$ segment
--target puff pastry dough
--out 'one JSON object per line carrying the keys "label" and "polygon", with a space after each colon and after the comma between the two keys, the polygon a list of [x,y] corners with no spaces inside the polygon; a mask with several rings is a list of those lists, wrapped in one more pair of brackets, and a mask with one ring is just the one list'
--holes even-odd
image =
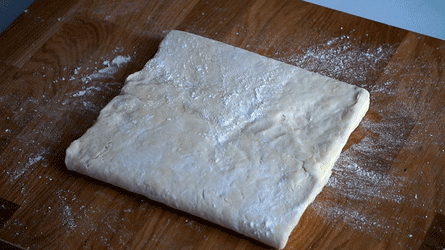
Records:
{"label": "puff pastry dough", "polygon": [[120,94],[101,111],[96,123],[82,137],[71,144],[66,153],[66,166],[70,169],[115,185],[216,223],[280,249],[286,245],[289,236],[307,207],[322,189],[330,176],[332,167],[352,131],[356,128],[369,107],[369,93],[364,89],[323,76],[238,48],[182,31],[171,31],[162,42],[157,53],[142,70],[129,76]]}

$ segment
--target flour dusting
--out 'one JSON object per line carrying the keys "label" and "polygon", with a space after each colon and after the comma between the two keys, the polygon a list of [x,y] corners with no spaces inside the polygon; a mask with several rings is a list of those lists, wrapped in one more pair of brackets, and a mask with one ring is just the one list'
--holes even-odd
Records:
{"label": "flour dusting", "polygon": [[[390,45],[384,45],[374,48],[362,48],[351,42],[351,38],[345,34],[341,36],[331,39],[321,44],[316,44],[303,50],[304,54],[294,54],[290,56],[282,56],[277,54],[278,59],[292,64],[305,69],[309,71],[319,73],[323,75],[363,87],[369,87],[366,82],[371,81],[372,73],[387,63],[396,50],[396,46]],[[372,93],[375,89],[365,88]]]}
{"label": "flour dusting", "polygon": [[[121,84],[110,80],[114,79],[119,70],[131,61],[132,57],[128,55],[117,55],[114,59],[110,60],[106,59],[101,62],[94,62],[95,67],[78,67],[73,70],[73,74],[69,77],[69,81],[81,83],[81,90],[67,94],[67,96],[74,97],[66,99],[61,103],[64,105],[69,105],[76,104],[81,105],[88,110],[96,112],[101,108],[96,106],[93,102],[80,100],[77,98],[91,96],[97,93],[102,93],[104,89],[111,89],[115,85],[119,85]],[[123,48],[116,47],[113,51],[113,53],[122,52]],[[92,73],[81,73],[85,71],[90,72],[93,70]],[[58,82],[58,79],[54,80]]]}
{"label": "flour dusting", "polygon": [[[341,220],[356,230],[365,231],[369,234],[376,233],[380,230],[391,231],[400,230],[389,226],[399,224],[401,218],[395,217],[390,219],[382,217],[378,212],[381,208],[383,213],[387,206],[395,207],[399,204],[410,201],[411,197],[406,197],[402,191],[412,183],[404,177],[390,172],[390,165],[398,151],[404,146],[410,127],[400,127],[399,121],[393,117],[389,116],[383,118],[381,122],[377,123],[365,118],[361,123],[362,129],[366,130],[366,136],[358,143],[353,145],[341,154],[333,169],[333,173],[325,188],[328,199],[321,201],[317,200],[310,206],[318,213],[329,220]],[[344,203],[338,201],[346,201]]]}
{"label": "flour dusting", "polygon": [[72,230],[73,229],[77,227],[77,225],[74,220],[71,209],[71,207],[67,205],[66,204],[63,208],[63,215],[64,217],[63,222],[68,228]]}
{"label": "flour dusting", "polygon": [[[69,84],[79,86],[80,90],[65,94],[64,99],[48,99],[46,94],[41,95],[41,99],[32,97],[16,106],[16,102],[13,97],[8,95],[0,97],[0,103],[10,103],[13,105],[8,105],[15,115],[21,115],[26,112],[29,117],[32,113],[37,118],[47,116],[49,122],[45,124],[41,124],[32,130],[27,131],[17,136],[16,139],[22,142],[23,148],[13,148],[20,155],[20,159],[16,162],[15,166],[5,170],[1,173],[8,175],[12,183],[34,169],[34,165],[40,163],[42,167],[47,167],[46,155],[47,156],[55,152],[50,152],[49,148],[42,145],[42,142],[49,143],[60,143],[61,137],[61,130],[54,130],[53,127],[59,119],[63,119],[63,115],[69,110],[98,112],[99,108],[96,103],[98,96],[95,99],[87,100],[92,96],[99,93],[103,96],[104,90],[113,90],[122,83],[115,82],[115,75],[126,65],[132,60],[132,56],[121,53],[125,50],[121,47],[117,47],[109,54],[105,55],[98,61],[90,61],[71,69],[67,67],[63,68],[64,74],[61,76],[55,76],[49,85],[48,89],[55,85]],[[40,70],[48,72],[42,73],[36,71],[33,75],[34,78],[45,77],[56,69],[43,66]],[[10,135],[13,131],[10,128],[3,130]],[[47,109],[45,103],[51,102],[51,109]],[[33,107],[32,110],[25,108],[28,106]],[[8,120],[12,118],[7,117]]]}
{"label": "flour dusting", "polygon": [[[392,67],[388,66],[389,61],[395,52],[397,47],[393,45],[382,45],[378,47],[363,49],[350,41],[349,36],[340,36],[324,43],[311,46],[302,54],[284,57],[280,59],[308,70],[363,87],[371,93],[372,100],[370,110],[383,108],[385,112],[378,112],[379,120],[372,120],[366,117],[360,124],[360,128],[364,137],[341,154],[333,169],[333,173],[324,190],[323,199],[317,199],[309,206],[320,216],[331,222],[340,221],[356,230],[365,232],[379,239],[382,233],[398,233],[403,234],[404,229],[396,226],[406,221],[406,218],[396,215],[387,215],[387,206],[392,207],[396,211],[401,204],[409,203],[414,207],[422,205],[416,194],[409,198],[403,191],[412,185],[412,181],[397,173],[391,168],[401,148],[409,149],[416,146],[414,141],[407,144],[408,138],[412,130],[419,122],[413,119],[407,107],[403,105],[386,106],[380,107],[381,98],[395,97],[397,93],[395,86],[399,83],[391,78],[377,84],[382,69],[385,75],[392,74],[396,75],[402,73],[396,64]],[[382,214],[389,216],[382,218]]]}
{"label": "flour dusting", "polygon": [[17,167],[10,171],[5,171],[7,172],[5,173],[10,175],[10,181],[13,181],[17,179],[27,172],[26,171],[30,168],[30,167],[44,159],[46,152],[44,151],[41,152],[37,154],[30,154],[32,155],[28,158],[28,162],[27,162],[23,165],[19,163],[22,166],[17,166]]}
{"label": "flour dusting", "polygon": [[339,162],[343,166],[340,166],[334,170],[334,175],[328,180],[327,187],[335,189],[338,194],[352,200],[366,200],[374,198],[385,200],[390,202],[401,203],[404,198],[400,193],[400,189],[405,183],[405,178],[391,175],[386,175],[370,169],[365,169],[348,157],[348,153],[346,153]]}
{"label": "flour dusting", "polygon": [[82,77],[81,80],[85,85],[91,81],[95,81],[101,79],[109,78],[114,76],[120,68],[132,60],[130,56],[122,56],[120,55],[116,57],[110,62],[109,60],[102,61],[104,62],[101,64],[107,67],[97,70],[96,70],[91,74]]}

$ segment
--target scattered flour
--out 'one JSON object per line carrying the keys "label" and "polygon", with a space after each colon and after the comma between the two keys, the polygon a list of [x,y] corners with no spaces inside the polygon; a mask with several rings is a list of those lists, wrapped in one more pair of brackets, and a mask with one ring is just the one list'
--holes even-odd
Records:
{"label": "scattered flour", "polygon": [[316,200],[310,207],[327,220],[336,221],[342,221],[356,230],[366,231],[368,235],[379,237],[381,232],[392,233],[402,230],[393,226],[405,220],[397,216],[385,217],[381,214],[387,214],[387,207],[391,206],[394,210],[401,203],[411,202],[412,197],[407,197],[403,194],[403,190],[412,184],[405,177],[393,174],[390,170],[390,165],[397,153],[402,147],[408,133],[397,127],[397,122],[390,117],[382,119],[379,124],[365,118],[361,124],[367,135],[358,143],[353,145],[341,154],[333,169],[333,173],[324,189],[327,200]]}
{"label": "scattered flour", "polygon": [[95,81],[106,78],[113,77],[121,67],[131,61],[131,57],[129,56],[123,56],[119,55],[111,61],[107,60],[103,61],[102,65],[105,65],[106,67],[96,71],[89,75],[83,76],[80,80],[85,84],[89,83],[91,81]]}
{"label": "scattered flour", "polygon": [[304,54],[294,54],[290,56],[283,56],[276,54],[279,60],[287,62],[310,71],[319,73],[323,75],[363,87],[372,93],[374,84],[368,84],[372,79],[373,73],[382,66],[386,65],[398,46],[386,45],[382,45],[376,48],[370,48],[364,49],[351,42],[351,38],[345,34],[341,36],[331,39],[321,44],[315,44],[303,50]]}
{"label": "scattered flour", "polygon": [[65,224],[68,228],[72,230],[76,228],[77,226],[77,224],[75,222],[71,211],[71,207],[67,205],[66,204],[63,208],[63,224]]}
{"label": "scattered flour", "polygon": [[[58,150],[50,145],[60,145],[63,135],[60,129],[53,128],[61,125],[60,119],[67,119],[66,113],[80,112],[85,116],[85,110],[97,112],[99,108],[95,105],[95,99],[100,99],[105,90],[109,92],[119,88],[123,83],[116,80],[116,74],[132,60],[132,56],[123,54],[124,48],[116,47],[111,54],[104,55],[99,62],[88,61],[81,66],[77,66],[71,69],[67,67],[63,68],[64,74],[55,77],[49,84],[49,89],[56,85],[75,85],[79,90],[69,93],[58,99],[47,98],[48,94],[41,95],[41,99],[31,97],[24,102],[15,102],[13,97],[7,95],[0,97],[0,104],[17,103],[17,106],[8,106],[14,115],[31,115],[28,106],[32,108],[32,119],[38,119],[45,116],[48,121],[18,135],[15,138],[20,146],[13,149],[18,156],[16,162],[8,169],[3,170],[1,174],[6,176],[13,185],[19,187],[19,191],[23,198],[22,205],[32,200],[35,196],[34,191],[28,188],[22,178],[34,178],[45,184],[55,180],[54,175],[51,171],[42,172],[35,176],[31,175],[37,168],[46,167]],[[102,244],[109,245],[110,238],[122,227],[123,219],[119,212],[105,213],[99,208],[89,205],[83,205],[77,199],[76,195],[68,189],[51,190],[50,199],[40,208],[36,209],[36,214],[44,214],[42,225],[47,220],[60,220],[60,225],[66,232],[66,238],[73,234],[89,235],[96,232],[101,223],[105,223],[107,229],[100,233],[107,237],[101,237]],[[7,230],[17,235],[28,233],[27,224],[18,219],[8,221]],[[9,135],[15,132],[12,128],[4,128],[4,132]],[[103,213],[104,221],[96,220],[96,214]],[[34,78],[45,77],[47,73],[32,74]],[[50,71],[55,69],[42,67],[43,71]],[[7,116],[8,121],[16,118]],[[127,230],[131,237],[134,232]],[[34,247],[39,248],[38,242]],[[1,164],[5,159],[0,159]],[[52,109],[47,109],[48,105]],[[42,236],[46,233],[42,231]],[[38,235],[34,237],[44,237]],[[47,187],[53,187],[54,184]]]}
{"label": "scattered flour", "polygon": [[[62,119],[64,114],[67,110],[82,107],[87,110],[96,112],[100,109],[91,101],[87,100],[88,97],[109,88],[113,85],[119,85],[122,83],[111,81],[119,70],[131,61],[132,57],[128,55],[114,55],[125,50],[121,47],[116,47],[112,52],[114,59],[103,59],[102,63],[98,62],[91,62],[86,65],[98,65],[93,67],[77,67],[73,69],[71,75],[60,77],[56,77],[51,84],[61,84],[60,81],[66,81],[81,86],[81,90],[66,94],[66,98],[62,100],[50,100],[52,109],[47,111],[41,101],[46,99],[46,94],[42,95],[43,100],[39,100],[32,97],[26,102],[10,109],[16,114],[30,111],[25,108],[28,104],[36,107],[33,111],[36,117],[47,116],[51,118],[48,124],[41,124],[34,129],[18,136],[16,139],[22,141],[23,147],[27,149],[26,152],[21,148],[13,149],[19,153],[21,159],[17,162],[15,167],[3,171],[2,174],[6,174],[12,183],[31,170],[32,166],[39,162],[43,161],[42,166],[46,168],[46,156],[50,154],[49,149],[42,146],[43,142],[48,143],[57,141],[61,139],[61,134],[50,127],[57,123],[57,119]],[[14,103],[10,96],[0,97],[0,102]],[[43,135],[46,139],[37,141],[29,138],[42,138]],[[42,74],[34,74],[33,77],[43,77]],[[11,133],[11,129],[5,129],[5,133]],[[51,69],[43,67],[42,70],[49,70]],[[92,72],[93,73],[82,74],[82,72]],[[70,71],[67,67],[63,71]],[[101,58],[111,57],[107,55]],[[101,63],[104,67],[100,68]],[[28,151],[29,156],[26,155]],[[25,162],[23,158],[27,159]]]}
{"label": "scattered flour", "polygon": [[410,73],[401,71],[400,65],[388,66],[389,61],[395,52],[398,46],[386,45],[364,50],[358,46],[351,43],[348,36],[340,36],[324,43],[311,46],[300,55],[294,55],[279,59],[308,70],[366,88],[371,94],[372,100],[370,109],[378,109],[381,120],[375,121],[365,118],[361,123],[361,129],[365,131],[361,141],[353,145],[341,154],[333,169],[333,173],[324,190],[323,199],[318,199],[308,207],[330,222],[341,221],[348,226],[380,239],[382,233],[405,235],[406,230],[396,225],[407,224],[408,219],[397,214],[388,215],[388,206],[396,210],[404,204],[409,204],[414,207],[422,207],[417,194],[408,197],[404,191],[413,184],[413,180],[407,179],[398,173],[393,172],[392,166],[399,151],[403,148],[408,150],[412,147],[416,146],[414,141],[407,144],[407,139],[412,130],[420,122],[413,119],[412,115],[404,105],[385,106],[380,103],[389,96],[395,97],[398,93],[395,86],[399,83],[395,80],[387,80],[381,84],[377,84],[382,68],[385,75],[390,74],[401,75]]}
{"label": "scattered flour", "polygon": [[374,198],[385,200],[391,202],[401,203],[406,198],[402,196],[399,189],[405,185],[405,178],[391,175],[386,175],[370,169],[366,169],[354,162],[348,157],[348,153],[347,151],[340,161],[341,166],[335,169],[334,174],[329,180],[327,187],[329,187],[336,190],[337,194],[346,197],[351,200],[363,200],[365,201]]}
{"label": "scattered flour", "polygon": [[37,154],[31,154],[31,155],[25,165],[22,165],[10,171],[6,171],[6,174],[9,174],[10,178],[10,181],[14,181],[18,179],[20,177],[33,165],[43,160],[46,153],[46,151],[43,151]]}
{"label": "scattered flour", "polygon": [[95,90],[96,91],[101,91],[102,89],[103,88],[99,87],[91,86],[93,87],[88,87],[85,89],[80,91],[74,92],[76,93],[71,94],[71,97],[80,97],[86,94],[90,94],[91,92]]}
{"label": "scattered flour", "polygon": [[[114,79],[116,74],[120,69],[131,61],[131,56],[127,55],[125,56],[121,55],[117,55],[113,60],[103,60],[102,63],[94,62],[95,67],[93,68],[88,67],[84,68],[80,67],[75,68],[72,75],[68,79],[73,82],[81,82],[82,85],[81,90],[71,93],[65,94],[71,98],[66,99],[61,103],[64,105],[68,105],[79,104],[88,110],[95,112],[99,110],[93,102],[80,100],[78,98],[94,95],[96,93],[100,93],[105,89],[109,89],[113,85],[118,85],[122,84],[114,81],[109,81],[110,79]],[[117,47],[113,50],[113,54],[123,51],[123,48]],[[94,72],[87,74],[82,74],[81,71],[91,71],[92,68]],[[101,68],[97,65],[102,65],[106,67]],[[59,78],[54,81],[57,82]]]}
{"label": "scattered flour", "polygon": [[[121,83],[109,82],[105,84],[100,80],[109,79],[113,79],[115,74],[124,66],[131,61],[131,56],[127,55],[117,55],[111,60],[104,60],[102,63],[105,67],[101,69],[94,69],[93,73],[85,75],[81,74],[82,70],[91,71],[91,68],[86,68],[78,67],[74,69],[72,75],[64,77],[55,78],[52,83],[56,85],[60,81],[70,81],[74,83],[81,83],[81,90],[71,93],[65,94],[69,97],[60,102],[52,100],[53,107],[51,111],[42,110],[43,105],[37,109],[33,110],[39,117],[40,113],[51,114],[55,118],[60,119],[62,114],[69,107],[80,106],[88,110],[96,112],[99,108],[93,102],[83,99],[78,98],[90,96],[101,91],[105,88],[110,88],[108,86]],[[53,131],[49,134],[45,132],[57,120],[53,120],[48,124],[44,124],[33,130],[16,138],[22,140],[28,149],[39,153],[31,153],[28,160],[24,163],[23,161],[17,162],[17,166],[9,170],[4,170],[3,173],[9,176],[12,183],[22,176],[35,164],[41,161],[46,160],[45,156],[49,154],[49,149],[40,147],[40,142],[36,143],[29,138],[36,138],[36,135],[51,137],[48,141],[55,140],[59,136]],[[36,100],[32,98],[28,101],[34,106],[40,104],[41,100]],[[123,48],[117,47],[113,50],[113,54],[123,51]],[[22,112],[26,112],[22,103],[20,108],[15,108]],[[26,157],[22,149],[17,149],[22,156]],[[7,98],[1,97],[0,102],[9,100]],[[11,133],[11,129],[5,129],[5,133]],[[100,64],[96,62],[90,64]],[[36,73],[36,78],[40,75]],[[47,97],[43,94],[42,98]],[[64,70],[68,70],[66,67]]]}

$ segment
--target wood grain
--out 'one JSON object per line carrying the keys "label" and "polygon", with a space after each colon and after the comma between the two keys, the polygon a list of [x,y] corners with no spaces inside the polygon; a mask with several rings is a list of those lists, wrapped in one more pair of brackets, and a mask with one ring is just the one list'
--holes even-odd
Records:
{"label": "wood grain", "polygon": [[0,197],[8,215],[1,217],[0,238],[4,244],[33,249],[270,249],[265,245],[229,230],[127,191],[67,170],[64,164],[65,150],[72,141],[78,138],[93,124],[100,111],[121,89],[127,76],[140,69],[155,54],[160,42],[171,29],[178,29],[211,38],[368,89],[371,94],[371,107],[364,120],[352,135],[335,166],[328,185],[307,210],[291,235],[286,249],[443,249],[445,242],[444,220],[445,216],[445,76],[445,42],[429,37],[300,1],[256,0],[204,1],[80,0],[67,1],[38,0],[0,36]]}

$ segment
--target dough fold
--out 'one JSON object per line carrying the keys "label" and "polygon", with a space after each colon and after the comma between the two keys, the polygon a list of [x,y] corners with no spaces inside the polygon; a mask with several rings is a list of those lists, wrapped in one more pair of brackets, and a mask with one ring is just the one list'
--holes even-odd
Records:
{"label": "dough fold", "polygon": [[238,48],[182,31],[171,31],[161,43],[158,51],[142,70],[129,76],[121,92],[101,111],[96,123],[80,138],[72,143],[66,153],[66,166],[70,169],[137,193],[175,208],[203,218],[280,249],[286,245],[289,236],[307,207],[326,184],[333,166],[348,138],[365,114],[369,105],[369,93],[364,89],[323,76]]}

